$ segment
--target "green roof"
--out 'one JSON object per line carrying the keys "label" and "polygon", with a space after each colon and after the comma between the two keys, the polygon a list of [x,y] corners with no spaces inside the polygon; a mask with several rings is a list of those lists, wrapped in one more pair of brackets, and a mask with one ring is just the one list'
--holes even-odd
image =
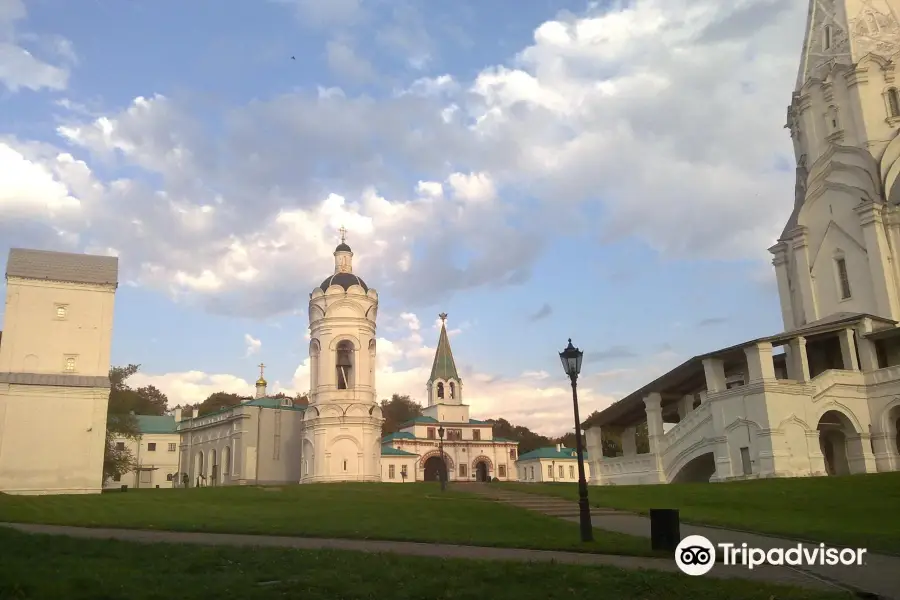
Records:
{"label": "green roof", "polygon": [[[441,330],[433,365],[429,381],[434,381],[440,379],[446,380],[453,379],[457,381],[461,381],[456,368],[444,322],[442,322]],[[446,314],[441,314],[442,318],[446,318]]]}
{"label": "green roof", "polygon": [[439,422],[435,418],[427,416],[418,416],[402,424],[401,427],[405,427],[409,425],[416,424],[428,424],[433,423],[435,424]]}
{"label": "green roof", "polygon": [[500,437],[495,437],[494,436],[493,441],[501,442],[518,443],[516,440]]}
{"label": "green roof", "polygon": [[282,406],[281,403],[284,398],[262,397],[241,403],[244,406],[255,406],[265,408],[274,409],[279,408],[283,410],[305,411],[308,405],[301,405],[293,404],[293,399],[291,399],[293,405],[289,406]]}
{"label": "green roof", "polygon": [[[519,461],[535,459],[566,459],[573,460],[577,459],[577,454],[575,449],[563,447],[561,452],[555,447],[545,447],[536,449],[521,455],[518,458]],[[583,455],[585,460],[589,459],[586,450]]]}
{"label": "green roof", "polygon": [[410,432],[395,432],[387,435],[382,438],[382,442],[388,442],[397,439],[415,439],[415,435]]}
{"label": "green roof", "polygon": [[142,434],[163,434],[176,432],[176,424],[174,416],[136,415],[135,415],[138,431]]}
{"label": "green roof", "polygon": [[469,421],[467,421],[471,424],[486,425],[490,424],[486,421],[473,419],[469,419]]}
{"label": "green roof", "polygon": [[388,446],[382,446],[381,456],[417,456],[416,454]]}

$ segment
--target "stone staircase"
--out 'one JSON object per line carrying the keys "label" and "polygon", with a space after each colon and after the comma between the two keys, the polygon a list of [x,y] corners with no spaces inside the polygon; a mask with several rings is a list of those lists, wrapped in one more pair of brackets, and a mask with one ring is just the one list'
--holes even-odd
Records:
{"label": "stone staircase", "polygon": [[[495,486],[491,484],[467,483],[453,483],[450,487],[455,490],[479,495],[490,498],[500,503],[512,505],[550,516],[561,518],[579,517],[579,508],[578,503],[563,499],[507,490]],[[591,514],[596,516],[626,514],[616,510],[592,507]]]}

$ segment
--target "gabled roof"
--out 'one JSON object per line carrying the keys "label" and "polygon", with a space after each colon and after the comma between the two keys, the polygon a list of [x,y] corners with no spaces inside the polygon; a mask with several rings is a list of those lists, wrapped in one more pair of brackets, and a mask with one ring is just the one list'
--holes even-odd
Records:
{"label": "gabled roof", "polygon": [[[450,346],[448,336],[446,330],[445,322],[442,321],[441,330],[429,382],[440,380],[448,380],[453,379],[457,381],[461,381],[457,370]],[[442,314],[442,319],[446,318],[446,314]]]}
{"label": "gabled roof", "polygon": [[402,432],[396,432],[385,435],[382,439],[383,442],[389,442],[398,439],[415,439],[415,435],[410,432]]}
{"label": "gabled roof", "polygon": [[[575,449],[567,448],[563,447],[560,451],[555,447],[542,447],[520,455],[518,459],[520,461],[536,459],[572,460],[577,460],[577,453]],[[583,454],[584,460],[588,460],[588,454],[585,450]]]}
{"label": "gabled roof", "polygon": [[432,417],[426,416],[418,416],[402,424],[401,427],[406,427],[410,425],[417,424],[437,424],[438,420]]}
{"label": "gabled roof", "polygon": [[174,416],[135,415],[138,432],[142,434],[172,434],[176,433],[176,424]]}
{"label": "gabled roof", "polygon": [[409,452],[388,446],[382,446],[381,456],[418,456],[417,454]]}
{"label": "gabled roof", "polygon": [[118,258],[111,256],[101,256],[30,249],[10,248],[6,270],[6,276],[43,280],[50,280],[79,283],[118,285]]}

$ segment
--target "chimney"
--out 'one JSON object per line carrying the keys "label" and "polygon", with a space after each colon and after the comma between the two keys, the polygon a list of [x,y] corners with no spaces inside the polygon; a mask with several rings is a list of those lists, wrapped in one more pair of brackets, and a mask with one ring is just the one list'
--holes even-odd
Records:
{"label": "chimney", "polygon": [[182,418],[182,408],[177,406],[174,410],[174,419],[176,423],[177,423],[181,422]]}
{"label": "chimney", "polygon": [[563,447],[562,443],[558,443],[556,446],[556,450],[559,452],[561,452]]}

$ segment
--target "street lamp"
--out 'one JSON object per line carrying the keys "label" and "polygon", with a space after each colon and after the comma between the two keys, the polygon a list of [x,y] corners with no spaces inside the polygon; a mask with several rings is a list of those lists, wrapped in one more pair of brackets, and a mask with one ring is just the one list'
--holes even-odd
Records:
{"label": "street lamp", "polygon": [[446,477],[447,467],[446,460],[444,455],[443,446],[444,430],[443,426],[439,426],[438,430],[439,440],[439,450],[441,458],[442,464],[442,468],[439,474],[440,481],[441,485],[441,492],[445,491],[446,487]]}
{"label": "street lamp", "polygon": [[583,542],[593,541],[593,534],[584,465],[584,454],[577,396],[577,380],[582,364],[583,352],[574,346],[570,337],[567,347],[559,355],[565,371],[570,380],[572,389],[574,410],[576,445],[579,479],[579,507],[581,538]]}

